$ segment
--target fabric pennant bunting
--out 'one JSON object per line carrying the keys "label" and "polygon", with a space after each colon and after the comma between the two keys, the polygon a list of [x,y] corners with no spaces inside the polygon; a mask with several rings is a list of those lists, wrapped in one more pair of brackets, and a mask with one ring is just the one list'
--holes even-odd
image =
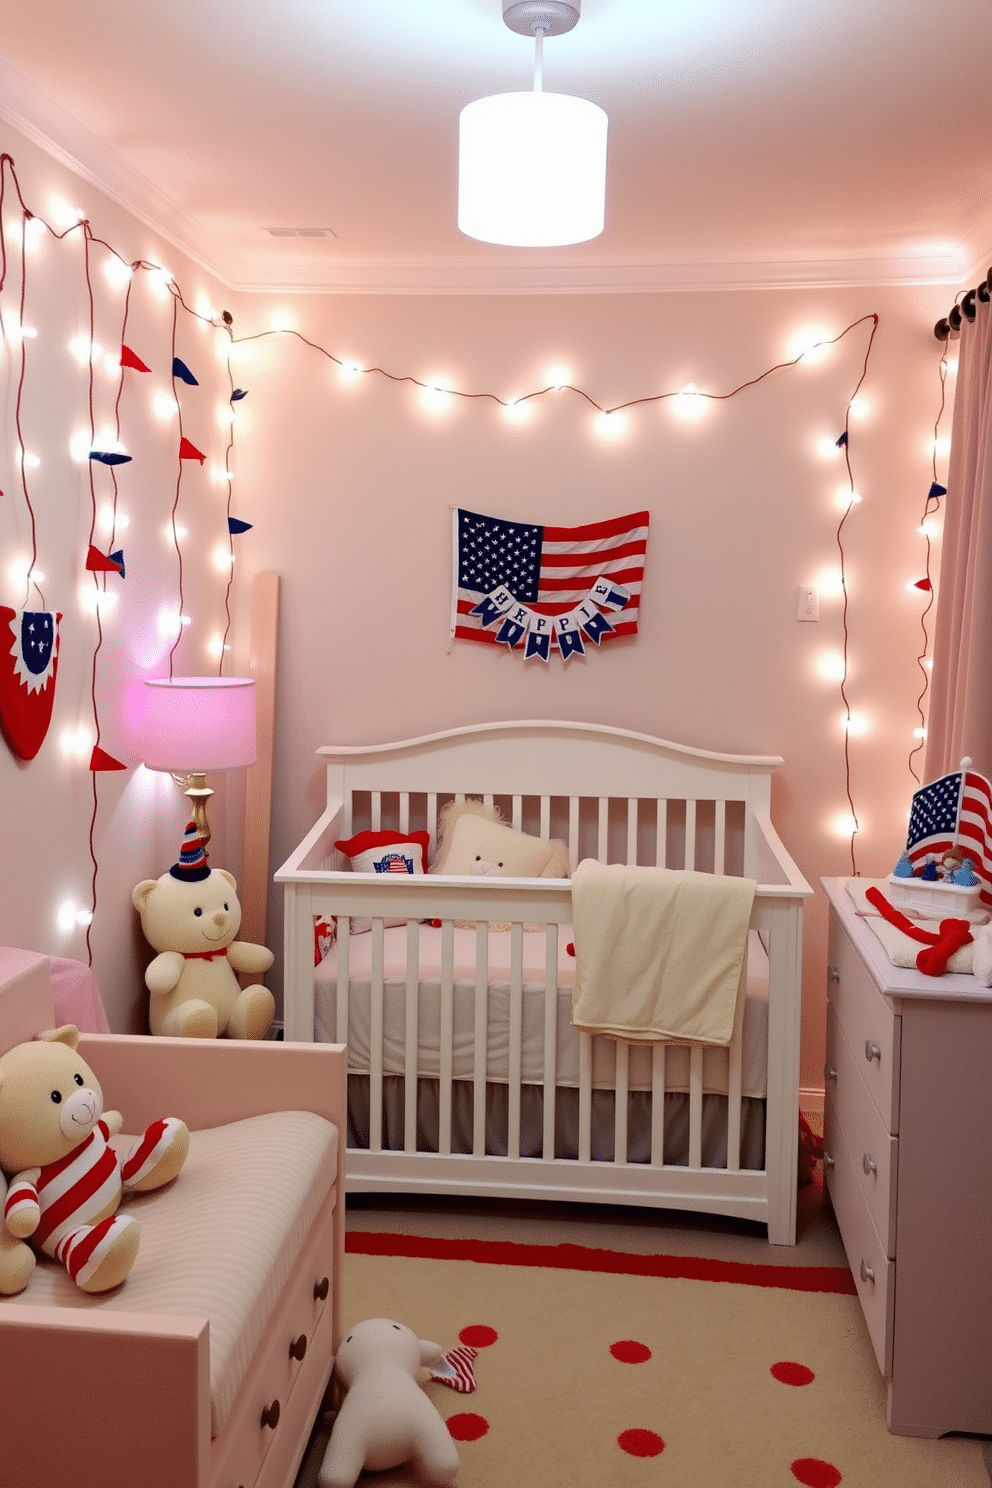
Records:
{"label": "fabric pennant bunting", "polygon": [[186,364],[178,357],[174,357],[172,367],[172,376],[191,386],[198,386],[198,380]]}
{"label": "fabric pennant bunting", "polygon": [[939,498],[947,494],[947,488],[934,480],[931,485],[929,490],[928,497],[934,499]]}
{"label": "fabric pennant bunting", "polygon": [[127,345],[122,345],[120,364],[123,369],[132,369],[140,372],[149,373],[151,369]]}
{"label": "fabric pennant bunting", "polygon": [[230,535],[239,535],[252,529],[253,524],[247,522],[237,518],[228,517],[228,527]]}
{"label": "fabric pennant bunting", "polygon": [[556,528],[495,518],[457,508],[453,513],[453,572],[451,633],[454,638],[503,645],[522,652],[525,659],[548,661],[556,648],[564,661],[586,654],[585,639],[599,647],[606,638],[637,634],[649,520],[647,511],[573,528]]}
{"label": "fabric pennant bunting", "polygon": [[110,466],[114,466],[130,462],[133,457],[124,453],[113,451],[100,451],[90,450],[89,459]]}
{"label": "fabric pennant bunting", "polygon": [[99,745],[94,745],[92,752],[89,768],[91,772],[119,771],[125,770],[129,767],[102,749]]}
{"label": "fabric pennant bunting", "polygon": [[186,436],[182,436],[180,444],[179,455],[180,459],[197,459],[202,465],[207,457],[200,451],[192,443]]}
{"label": "fabric pennant bunting", "polygon": [[86,559],[85,566],[88,571],[95,572],[116,572],[123,575],[124,570],[122,549],[119,554],[106,555],[94,546],[90,545]]}
{"label": "fabric pennant bunting", "polygon": [[13,754],[26,761],[33,759],[41,747],[51,722],[57,673],[59,638],[58,628],[62,615],[58,612],[17,611],[0,605],[0,727]]}
{"label": "fabric pennant bunting", "polygon": [[239,388],[235,388],[230,395],[230,401],[233,402],[239,401],[247,396],[247,390]]}

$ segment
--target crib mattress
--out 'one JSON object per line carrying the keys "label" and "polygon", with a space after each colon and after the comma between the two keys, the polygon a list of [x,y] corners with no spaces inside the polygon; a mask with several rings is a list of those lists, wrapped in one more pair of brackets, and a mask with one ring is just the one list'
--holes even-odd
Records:
{"label": "crib mattress", "polygon": [[[511,1012],[511,933],[488,931],[488,986],[483,988],[481,1014],[485,1024],[485,1076],[489,1082],[510,1082]],[[523,982],[520,1016],[520,1079],[523,1084],[543,1084],[545,1077],[545,974],[548,941],[543,929],[523,932]],[[742,1095],[763,1098],[767,1088],[768,961],[757,935],[752,931],[748,943],[746,991],[743,1016]],[[475,1078],[476,975],[477,931],[455,927],[453,934],[452,1076],[459,1081]],[[406,969],[407,931],[405,925],[383,931],[382,1074],[403,1075],[406,1068]],[[417,1073],[424,1077],[439,1077],[441,1069],[441,973],[442,929],[420,924],[417,1036]],[[349,937],[348,1037],[349,1072],[363,1075],[371,1070],[373,934],[369,933]],[[555,1082],[558,1087],[578,1087],[582,1035],[571,1025],[575,962],[566,949],[573,936],[570,925],[558,927]],[[315,970],[315,1037],[320,1041],[339,1042],[337,1018],[338,954],[335,946]],[[598,1090],[615,1088],[617,1044],[609,1038],[592,1038],[592,1084]],[[727,1049],[707,1047],[703,1051],[703,1089],[706,1094],[728,1094],[729,1058]],[[670,1092],[689,1091],[690,1049],[671,1045],[665,1050],[665,1089]],[[652,1049],[637,1045],[623,1045],[629,1051],[628,1088],[640,1091],[652,1089]]]}

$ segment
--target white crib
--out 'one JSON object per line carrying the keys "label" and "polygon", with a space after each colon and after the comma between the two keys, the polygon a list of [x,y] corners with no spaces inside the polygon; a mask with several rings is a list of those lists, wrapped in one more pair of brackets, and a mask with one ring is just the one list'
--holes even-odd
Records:
{"label": "white crib", "polygon": [[[531,721],[464,727],[417,739],[375,746],[327,746],[327,808],[275,878],[285,885],[284,1014],[286,1040],[328,1039],[349,1044],[351,1126],[346,1168],[348,1191],[479,1195],[638,1204],[740,1217],[766,1224],[771,1243],[795,1243],[803,901],[812,893],[770,823],[770,780],[781,759],[715,754],[596,724]],[[515,829],[567,841],[572,868],[582,859],[742,875],[757,880],[747,958],[747,993],[729,1049],[630,1046],[571,1027],[570,884],[566,879],[496,879],[350,872],[333,845],[365,828],[435,832],[444,803],[467,796],[496,805]],[[314,971],[314,922],[337,920],[337,943]],[[350,933],[360,917],[373,923],[367,934]]]}

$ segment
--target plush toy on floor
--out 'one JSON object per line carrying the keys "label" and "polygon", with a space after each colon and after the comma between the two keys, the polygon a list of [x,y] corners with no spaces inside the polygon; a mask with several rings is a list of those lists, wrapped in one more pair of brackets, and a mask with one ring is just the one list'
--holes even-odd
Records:
{"label": "plush toy on floor", "polygon": [[146,939],[159,954],[149,964],[144,977],[150,994],[149,1023],[153,1035],[212,1038],[224,1035],[238,1039],[265,1039],[272,1024],[275,1003],[267,988],[253,984],[242,990],[235,973],[262,974],[273,964],[273,954],[263,946],[235,939],[242,919],[235,878],[228,871],[210,868],[202,840],[192,821],[187,826],[178,862],[157,880],[146,880],[136,886],[132,895]]}
{"label": "plush toy on floor", "polygon": [[375,1318],[357,1323],[340,1347],[335,1364],[335,1378],[347,1392],[337,1415],[318,1478],[319,1488],[352,1488],[363,1469],[382,1471],[411,1461],[434,1482],[449,1483],[458,1471],[459,1457],[446,1424],[417,1381],[418,1369],[443,1357],[440,1345],[421,1340],[408,1328],[389,1319]]}
{"label": "plush toy on floor", "polygon": [[0,1167],[10,1181],[3,1210],[7,1231],[16,1240],[30,1239],[35,1247],[60,1262],[82,1291],[96,1293],[118,1286],[129,1274],[137,1253],[141,1229],[134,1218],[116,1213],[124,1189],[146,1192],[171,1182],[182,1168],[189,1147],[187,1125],[173,1116],[152,1123],[121,1161],[108,1141],[123,1124],[120,1112],[103,1110],[103,1095],[95,1074],[78,1053],[79,1031],[69,1025],[17,1045],[0,1057]]}

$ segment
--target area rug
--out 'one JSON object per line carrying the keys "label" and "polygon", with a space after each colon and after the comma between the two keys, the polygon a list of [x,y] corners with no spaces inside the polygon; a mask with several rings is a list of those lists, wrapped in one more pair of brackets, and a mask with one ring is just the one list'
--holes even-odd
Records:
{"label": "area rug", "polygon": [[[571,1245],[545,1246],[350,1232],[344,1274],[344,1329],[367,1316],[390,1316],[449,1350],[463,1344],[474,1350],[475,1391],[465,1394],[431,1380],[424,1385],[460,1447],[459,1488],[566,1488],[796,1488],[990,1488],[978,1441],[960,1438],[931,1441],[890,1436],[885,1424],[883,1386],[849,1276],[841,1267],[795,1268],[618,1253]],[[363,1475],[359,1482],[383,1488],[420,1481],[410,1469]]]}

